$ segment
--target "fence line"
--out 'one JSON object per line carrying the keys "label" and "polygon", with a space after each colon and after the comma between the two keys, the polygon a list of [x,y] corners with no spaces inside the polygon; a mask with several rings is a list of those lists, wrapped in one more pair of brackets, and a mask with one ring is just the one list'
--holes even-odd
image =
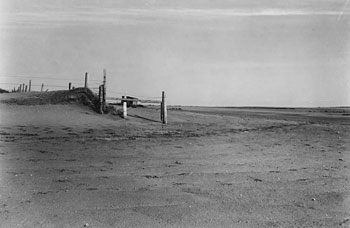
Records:
{"label": "fence line", "polygon": [[[33,92],[33,87],[39,88],[41,92],[47,91],[46,87],[57,88],[65,88],[68,90],[74,89],[77,84],[84,88],[89,89],[99,97],[99,109],[101,114],[105,112],[107,108],[106,104],[106,100],[111,100],[120,101],[123,106],[123,117],[127,119],[127,107],[130,103],[136,102],[149,103],[160,104],[160,118],[163,124],[167,124],[167,109],[165,91],[162,92],[162,96],[146,97],[134,95],[128,95],[128,96],[124,93],[112,91],[108,91],[108,94],[117,95],[115,94],[122,95],[122,98],[114,97],[107,97],[107,78],[106,71],[104,68],[103,73],[103,80],[94,80],[88,79],[89,75],[87,71],[85,74],[85,79],[83,82],[79,80],[75,79],[65,78],[54,78],[34,76],[0,76],[0,78],[8,77],[16,78],[20,78],[27,79],[29,83],[18,83],[0,82],[0,85],[9,85],[14,86],[11,92],[18,92],[22,93],[29,92]],[[43,79],[61,81],[68,81],[67,85],[47,84],[43,83],[39,84],[32,84],[32,78],[37,79]]]}
{"label": "fence line", "polygon": [[[15,78],[32,79],[32,78],[39,79],[43,79],[56,80],[67,81],[70,80],[68,81],[82,82],[78,79],[66,78],[60,78],[62,77],[58,78],[44,77],[38,76],[0,76],[0,78]],[[101,82],[101,80],[95,79],[91,79],[88,81],[93,82]],[[52,75],[52,77],[57,77],[57,75]]]}
{"label": "fence line", "polygon": [[[151,97],[147,96],[141,96],[133,94],[129,94],[128,92],[128,96],[133,97],[137,97],[139,99],[160,99],[163,97],[161,96],[155,96]],[[125,95],[125,93],[119,92],[109,91],[108,94],[117,95]]]}

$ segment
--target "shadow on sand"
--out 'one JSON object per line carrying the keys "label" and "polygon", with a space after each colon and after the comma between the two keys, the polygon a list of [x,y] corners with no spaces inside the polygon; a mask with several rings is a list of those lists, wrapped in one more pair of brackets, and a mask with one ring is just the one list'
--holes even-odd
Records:
{"label": "shadow on sand", "polygon": [[153,122],[159,123],[163,123],[160,121],[159,121],[147,118],[137,115],[129,115],[129,116],[138,118],[146,120]]}

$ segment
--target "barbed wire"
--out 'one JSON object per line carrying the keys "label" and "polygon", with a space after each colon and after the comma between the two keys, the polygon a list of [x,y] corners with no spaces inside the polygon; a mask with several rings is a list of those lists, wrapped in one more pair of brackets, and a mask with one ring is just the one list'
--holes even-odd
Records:
{"label": "barbed wire", "polygon": [[127,96],[140,98],[141,100],[141,98],[144,99],[160,99],[163,97],[159,96],[142,96],[136,95],[132,93],[124,92],[118,92],[107,90],[107,92],[108,94],[117,95]]}
{"label": "barbed wire", "polygon": [[[7,76],[0,75],[0,78],[21,78],[25,79],[30,80],[34,78],[37,79],[41,79],[56,80],[60,80],[73,82],[73,81],[77,82],[77,81],[81,82],[81,80],[77,79],[73,79],[68,77],[66,78],[53,78],[49,77],[35,76],[19,76],[15,75]],[[93,78],[88,80],[88,81],[93,82],[102,82],[102,78],[101,80],[98,80]],[[52,77],[56,77],[58,76],[54,76]]]}
{"label": "barbed wire", "polygon": [[[112,90],[107,90],[107,95],[111,97],[111,96],[116,98],[118,97],[125,96],[134,97],[138,99],[143,100],[162,99],[162,97],[160,96],[142,96],[136,95],[132,93],[111,91]],[[39,88],[43,86],[47,89],[48,88],[67,88],[68,90],[68,85],[63,85],[47,84],[43,83],[41,84],[31,84],[31,87],[39,87]],[[95,93],[98,94],[100,88],[95,86],[99,85],[98,86],[102,85],[102,82],[95,82],[91,83],[87,83],[92,87],[87,87]],[[24,83],[1,82],[0,82],[0,85],[6,85],[15,86],[14,90],[16,90],[18,86],[20,86],[24,84]],[[76,83],[82,85],[81,87],[83,87],[83,83],[82,84],[80,80],[80,83]],[[72,83],[72,87],[77,86]],[[29,84],[25,84],[26,87]],[[58,79],[61,80],[65,80],[63,79]]]}
{"label": "barbed wire", "polygon": [[158,97],[149,97],[134,95],[127,95],[129,96],[136,97],[140,99],[156,99],[163,98],[160,96],[161,97],[156,96]]}
{"label": "barbed wire", "polygon": [[[65,88],[68,86],[58,85],[44,84],[45,87],[58,87]],[[22,83],[0,83],[1,86],[1,84],[8,85],[22,85]],[[31,84],[32,87],[40,87],[43,85],[41,84]]]}
{"label": "barbed wire", "polygon": [[110,91],[108,89],[108,93],[112,94],[125,95],[125,93],[118,92]]}

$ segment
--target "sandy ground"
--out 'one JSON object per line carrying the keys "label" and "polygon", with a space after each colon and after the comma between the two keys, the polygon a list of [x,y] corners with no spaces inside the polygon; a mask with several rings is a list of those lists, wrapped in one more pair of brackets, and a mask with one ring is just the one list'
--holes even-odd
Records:
{"label": "sandy ground", "polygon": [[261,109],[184,107],[180,110],[174,108],[169,110],[169,125],[159,123],[159,111],[155,107],[129,109],[130,117],[126,120],[110,115],[98,115],[86,107],[75,105],[45,105],[29,106],[0,104],[0,227],[298,227],[350,227],[350,118],[348,109]]}

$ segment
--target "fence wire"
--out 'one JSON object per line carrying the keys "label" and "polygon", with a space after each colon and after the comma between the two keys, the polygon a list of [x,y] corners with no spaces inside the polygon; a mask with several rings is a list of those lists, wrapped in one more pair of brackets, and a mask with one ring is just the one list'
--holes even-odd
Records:
{"label": "fence wire", "polygon": [[[53,83],[46,84],[45,81],[41,84],[31,84],[31,91],[34,91],[33,88],[37,90],[43,87],[43,90],[54,88],[59,88],[57,89],[66,88],[68,91],[68,83],[71,83],[71,87],[84,87],[84,80],[73,79],[69,78],[53,78],[37,76],[31,76],[33,77],[25,76],[1,76],[0,74],[0,78],[18,78],[27,79],[27,81],[34,81],[31,79],[46,79],[52,81],[66,81],[67,83],[66,85],[62,85],[62,83],[57,84]],[[116,98],[120,99],[123,96],[135,97],[139,100],[143,100],[152,102],[153,101],[158,102],[163,98],[160,96],[142,96],[132,93],[112,91],[108,88],[106,96],[112,98]],[[103,84],[102,80],[88,79],[87,83],[88,87],[93,93],[98,94],[99,92],[99,86]],[[29,90],[29,83],[9,82],[0,82],[0,85],[5,85],[8,87],[13,87],[9,89],[9,91],[14,90],[16,93],[20,86],[26,86]],[[23,90],[25,88],[20,88]]]}
{"label": "fence wire", "polygon": [[[81,80],[77,79],[73,79],[69,77],[64,77],[64,78],[56,76],[51,77],[33,76],[15,76],[17,75],[6,76],[0,75],[0,78],[20,78],[29,80],[34,79],[42,79],[51,80],[62,81],[77,82],[81,82]],[[90,77],[88,81],[93,82],[102,82],[102,80],[92,79]]]}

